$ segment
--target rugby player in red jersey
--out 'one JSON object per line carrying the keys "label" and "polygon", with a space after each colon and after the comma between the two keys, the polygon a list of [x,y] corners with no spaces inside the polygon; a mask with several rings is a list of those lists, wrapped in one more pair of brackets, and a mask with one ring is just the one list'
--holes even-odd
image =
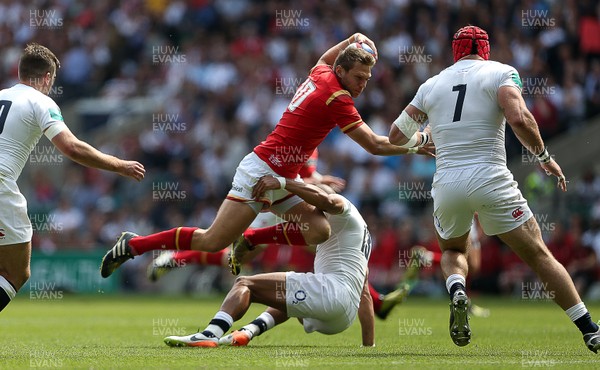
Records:
{"label": "rugby player in red jersey", "polygon": [[[361,94],[371,76],[371,69],[375,63],[375,57],[362,48],[348,47],[353,43],[365,43],[377,54],[375,44],[363,34],[357,33],[326,51],[311,70],[308,78],[298,89],[273,132],[240,162],[233,179],[231,190],[222,204],[212,225],[207,229],[191,227],[180,227],[147,236],[139,236],[132,232],[123,232],[112,249],[104,256],[101,266],[101,275],[106,278],[123,263],[137,255],[156,249],[199,250],[213,252],[224,249],[235,241],[247,249],[250,244],[282,243],[300,245],[316,245],[327,240],[330,235],[330,227],[323,213],[296,196],[285,190],[285,181],[299,181],[298,172],[316,148],[333,128],[338,127],[371,154],[380,155],[396,155],[409,153],[432,154],[422,146],[422,143],[409,149],[391,144],[388,137],[375,134],[363,121],[352,100]],[[263,209],[267,209],[287,221],[281,226],[255,230],[248,243],[242,234]],[[276,176],[282,185],[280,189],[268,191],[255,199],[253,188],[260,178],[267,175]]]}

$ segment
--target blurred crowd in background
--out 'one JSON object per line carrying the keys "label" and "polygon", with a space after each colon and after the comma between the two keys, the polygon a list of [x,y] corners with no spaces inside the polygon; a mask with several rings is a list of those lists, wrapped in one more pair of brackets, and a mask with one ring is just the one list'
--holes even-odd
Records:
{"label": "blurred crowd in background", "polygon": [[[35,41],[51,48],[63,64],[51,95],[65,112],[83,98],[122,102],[145,96],[160,104],[151,104],[142,123],[117,135],[106,136],[107,118],[75,114],[75,122],[68,122],[82,138],[111,153],[143,162],[148,177],[140,183],[72,164],[50,148],[36,150],[19,185],[27,197],[34,230],[34,248],[49,253],[57,250],[109,248],[123,229],[145,234],[182,225],[208,227],[227,192],[238,161],[271,132],[298,86],[324,51],[358,30],[376,42],[380,55],[367,89],[355,103],[364,120],[378,133],[387,135],[390,126],[422,82],[452,63],[451,38],[456,29],[470,23],[486,29],[491,36],[492,59],[515,66],[523,79],[523,94],[545,140],[574,132],[600,111],[600,5],[594,0],[540,1],[531,0],[447,1],[442,0],[322,1],[299,2],[230,0],[16,1],[0,0],[0,80],[3,88],[16,84],[18,57],[26,42]],[[335,129],[320,147],[318,171],[346,179],[345,195],[359,207],[370,227],[375,243],[370,263],[372,283],[383,290],[392,290],[402,275],[402,253],[418,243],[437,251],[431,216],[430,188],[435,162],[422,156],[373,157]],[[593,167],[572,180],[566,208],[557,209],[555,182],[531,169],[533,173],[521,187],[543,227],[544,235],[552,251],[569,269],[584,294],[598,277],[600,254],[600,178]],[[473,288],[487,293],[511,293],[533,274],[497,239],[480,233],[483,266],[471,281]],[[437,268],[423,270],[422,280],[435,282],[429,294],[443,289]],[[509,131],[506,144],[509,159],[522,154],[521,146]]]}

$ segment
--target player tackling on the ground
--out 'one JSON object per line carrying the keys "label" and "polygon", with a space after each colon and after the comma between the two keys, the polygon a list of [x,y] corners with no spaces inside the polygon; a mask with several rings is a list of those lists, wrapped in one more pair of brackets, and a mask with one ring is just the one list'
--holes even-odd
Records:
{"label": "player tackling on the ground", "polygon": [[[271,248],[276,248],[278,253],[286,245],[270,244],[268,245],[256,245],[254,251],[250,252],[246,250],[245,258],[239,260],[228,258],[230,251],[229,247],[214,253],[194,250],[174,251],[163,252],[148,265],[147,276],[151,281],[155,281],[175,268],[194,264],[201,265],[212,265],[229,268],[234,275],[238,275],[241,270],[241,264],[249,261],[257,255]],[[315,150],[309,159],[301,169],[299,173],[304,182],[318,186],[328,194],[339,193],[345,188],[345,180],[334,176],[320,174],[317,170],[318,150]],[[399,288],[386,294],[380,293],[368,282],[368,289],[372,299],[375,316],[385,320],[395,306],[403,302],[408,295],[410,286],[406,284],[399,284]],[[294,266],[293,271],[304,272],[312,271],[314,249],[303,246],[291,246],[292,253],[281,253],[290,259],[286,261],[278,261],[278,265],[284,264]],[[250,228],[259,228],[274,225],[283,221],[271,212],[263,212],[258,214]],[[310,267],[303,263],[305,258],[310,254]]]}
{"label": "player tackling on the ground", "polygon": [[[362,330],[362,341],[364,346],[374,346],[374,317],[371,297],[366,287],[368,259],[371,251],[371,239],[365,222],[356,208],[343,196],[336,194],[328,194],[316,186],[278,177],[267,176],[260,179],[255,187],[254,195],[257,199],[267,191],[283,188],[324,212],[331,227],[331,237],[325,242],[317,246],[314,264],[314,273],[276,272],[238,278],[216,314],[204,331],[186,336],[172,336],[165,338],[165,343],[172,346],[216,347],[220,344],[244,346],[254,337],[292,317],[300,318],[306,333],[317,331],[324,334],[337,334],[348,328],[358,314]],[[259,303],[269,306],[262,314],[249,324],[227,336],[223,336],[237,320],[243,317],[252,303]]]}
{"label": "player tackling on the ground", "polygon": [[48,95],[52,88],[60,63],[54,54],[47,48],[38,44],[33,43],[26,46],[20,59],[18,67],[19,83],[11,87],[0,91],[0,312],[6,307],[30,276],[31,239],[33,234],[32,226],[27,213],[27,202],[17,186],[17,181],[32,151],[43,134],[67,157],[85,166],[112,171],[137,180],[143,179],[145,171],[143,165],[134,161],[126,161],[103,153],[75,137],[65,124],[59,107]]}
{"label": "player tackling on the ground", "polygon": [[525,262],[529,265],[543,283],[546,290],[554,293],[556,302],[583,333],[584,342],[591,351],[596,352],[600,347],[600,332],[580,298],[565,268],[555,259],[542,240],[540,229],[506,164],[505,139],[505,121],[509,124],[522,144],[539,159],[540,164],[547,173],[558,177],[558,187],[566,192],[566,180],[560,167],[549,154],[540,135],[536,121],[527,108],[521,95],[521,79],[514,67],[489,60],[490,46],[487,33],[479,27],[467,26],[458,30],[453,38],[452,46],[455,63],[421,85],[416,95],[391,127],[390,140],[398,145],[419,140],[420,135],[415,136],[419,126],[428,119],[433,140],[436,146],[436,170],[432,186],[432,195],[434,202],[434,223],[442,252],[441,265],[451,299],[450,334],[455,344],[463,346],[470,342],[471,334],[467,313],[468,299],[465,290],[465,279],[468,273],[466,244],[474,213],[478,213],[481,226],[486,234],[498,236]]}
{"label": "player tackling on the ground", "polygon": [[[260,199],[253,199],[251,195],[253,187],[260,177],[267,175],[279,176],[297,180],[299,171],[315,149],[336,126],[343,132],[373,155],[396,155],[410,153],[429,153],[425,149],[416,147],[408,149],[391,144],[388,137],[375,134],[363,121],[352,100],[361,94],[371,76],[371,69],[375,63],[376,48],[373,42],[364,35],[357,33],[326,51],[311,70],[309,77],[299,87],[275,128],[266,139],[241,161],[235,173],[230,191],[220,207],[212,225],[206,230],[194,227],[180,227],[146,236],[138,236],[131,232],[124,232],[115,245],[103,258],[101,266],[101,276],[108,277],[123,263],[137,255],[156,249],[198,250],[215,252],[227,247],[237,240],[236,244],[244,246],[273,243],[293,245],[316,245],[329,239],[330,227],[322,213],[296,196],[281,188],[267,191]],[[281,225],[260,229],[254,229],[242,235],[262,209],[268,209],[288,222]]]}

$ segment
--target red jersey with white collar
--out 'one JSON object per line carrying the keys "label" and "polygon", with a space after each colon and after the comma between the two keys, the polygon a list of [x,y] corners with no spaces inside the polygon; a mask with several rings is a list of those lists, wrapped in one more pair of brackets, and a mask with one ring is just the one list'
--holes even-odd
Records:
{"label": "red jersey with white collar", "polygon": [[313,68],[307,80],[299,87],[275,128],[261,144],[254,148],[254,152],[279,175],[288,178],[295,178],[303,165],[309,159],[316,148],[333,128],[337,126],[346,134],[363,124],[362,118],[354,106],[354,102],[349,92],[342,87],[330,65],[319,65]]}

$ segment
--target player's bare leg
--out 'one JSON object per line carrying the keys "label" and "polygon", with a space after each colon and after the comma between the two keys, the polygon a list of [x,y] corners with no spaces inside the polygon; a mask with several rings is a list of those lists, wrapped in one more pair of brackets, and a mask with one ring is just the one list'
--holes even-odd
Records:
{"label": "player's bare leg", "polygon": [[[251,303],[259,303],[264,304],[284,313],[287,313],[286,302],[286,273],[278,272],[237,278],[233,286],[224,300],[219,311],[210,322],[204,331],[183,337],[171,336],[164,339],[165,343],[170,346],[217,347],[219,342],[219,338],[230,329],[234,322],[240,319],[247,311]],[[261,332],[275,326],[274,317],[264,313],[259,317],[264,323],[264,327]]]}
{"label": "player's bare leg", "polygon": [[226,199],[221,206],[214,221],[207,230],[198,229],[194,232],[191,243],[191,249],[210,252],[214,252],[225,248],[232,244],[250,225],[257,215],[255,211],[247,204]]}
{"label": "player's bare leg", "polygon": [[6,307],[15,296],[18,290],[26,283],[30,276],[31,242],[0,246],[0,312]]}
{"label": "player's bare leg", "polygon": [[286,272],[275,272],[255,275],[238,277],[233,286],[224,300],[221,306],[221,310],[229,313],[235,321],[240,319],[245,314],[251,303],[259,303],[287,312],[286,303]]}
{"label": "player's bare leg", "polygon": [[436,233],[439,244],[442,251],[441,266],[444,277],[446,280],[450,275],[458,274],[466,278],[468,271],[468,262],[467,257],[468,253],[469,233],[459,237],[453,238],[447,240],[443,239]]}
{"label": "player's bare leg", "polygon": [[551,294],[555,302],[563,309],[584,335],[584,340],[589,349],[596,353],[600,348],[600,329],[591,319],[590,315],[576,290],[572,280],[564,267],[553,256],[543,241],[536,219],[532,217],[519,227],[509,232],[498,235],[523,261],[529,265],[543,283],[545,290]]}
{"label": "player's bare leg", "polygon": [[459,346],[464,346],[470,343],[471,332],[468,320],[468,310],[469,300],[466,294],[466,278],[468,271],[467,257],[469,242],[469,231],[462,236],[446,240],[442,238],[436,233],[441,248],[443,252],[441,262],[442,271],[446,282],[446,286],[450,295],[451,300],[450,307],[450,335],[454,343]]}
{"label": "player's bare leg", "polygon": [[527,263],[538,276],[548,292],[553,293],[555,302],[565,310],[581,302],[581,300],[566,270],[554,257],[548,249],[543,241],[539,227],[534,217],[532,217],[521,226],[509,232],[498,235],[502,241],[509,245],[514,252],[526,263]]}

